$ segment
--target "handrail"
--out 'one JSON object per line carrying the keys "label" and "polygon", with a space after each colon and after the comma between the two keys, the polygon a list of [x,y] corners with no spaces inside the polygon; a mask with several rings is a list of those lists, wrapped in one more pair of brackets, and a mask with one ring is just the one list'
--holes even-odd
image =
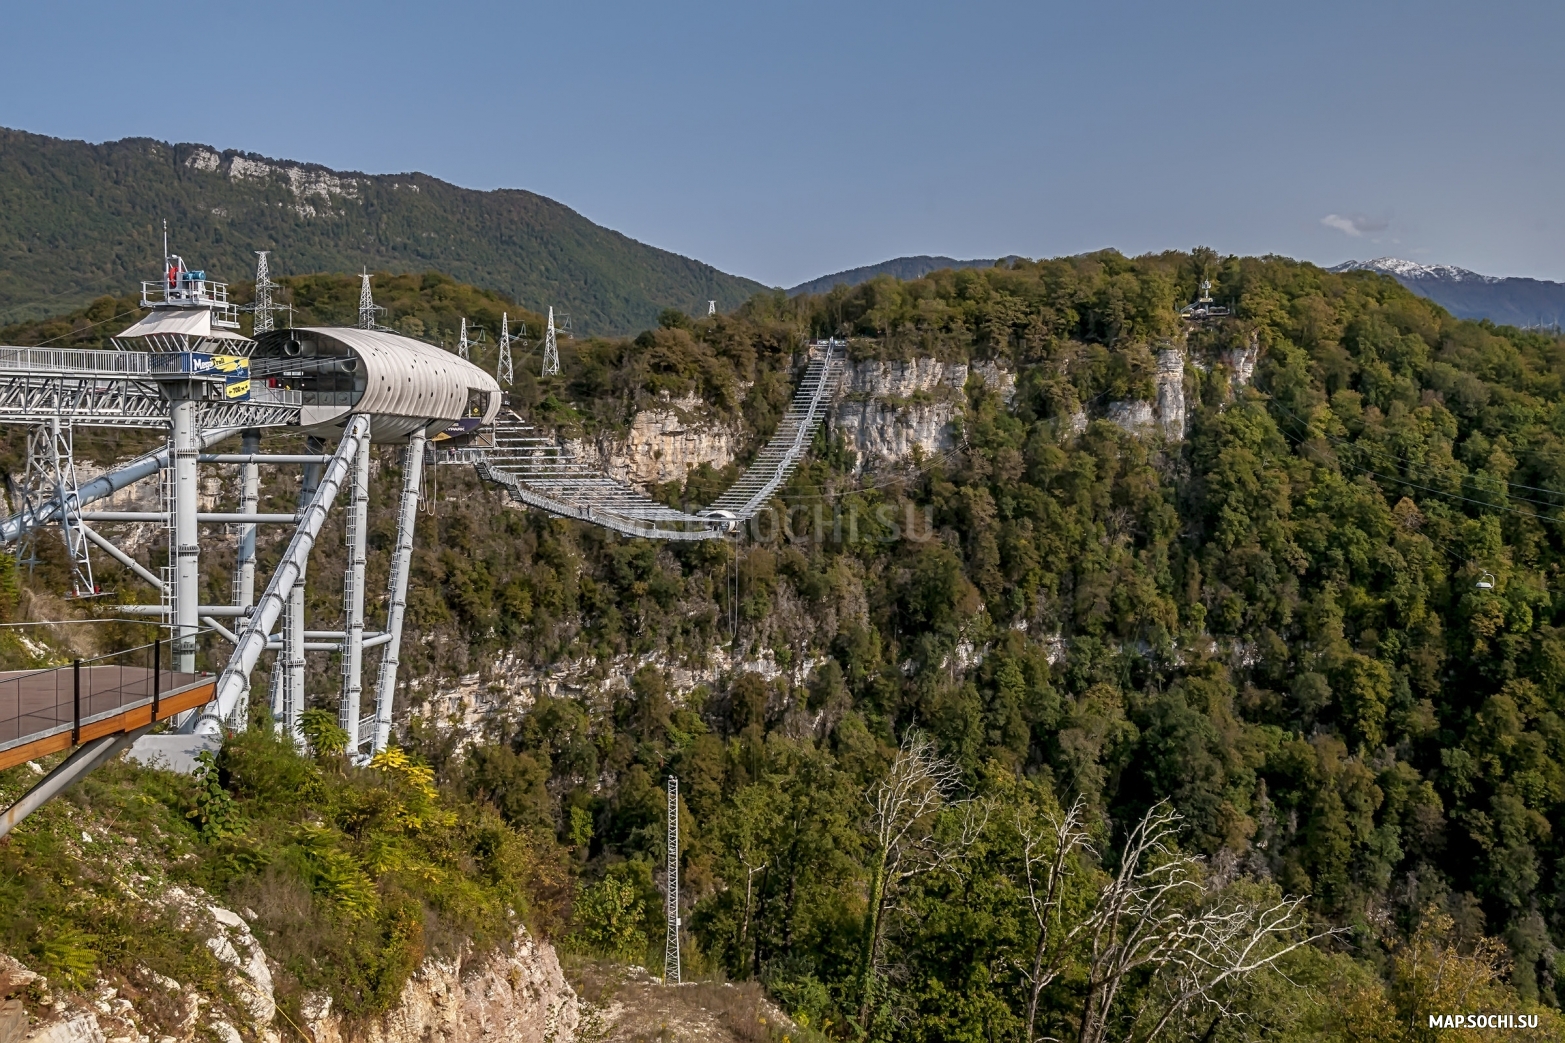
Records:
{"label": "handrail", "polygon": [[151,372],[151,353],[103,350],[12,346],[0,346],[0,370],[21,370],[33,375],[56,373],[88,375],[135,376],[146,375]]}

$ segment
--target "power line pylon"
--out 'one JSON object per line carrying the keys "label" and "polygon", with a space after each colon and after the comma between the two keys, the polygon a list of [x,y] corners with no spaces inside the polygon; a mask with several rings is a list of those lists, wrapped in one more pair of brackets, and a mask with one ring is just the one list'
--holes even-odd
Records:
{"label": "power line pylon", "polygon": [[461,321],[458,346],[458,355],[464,360],[469,360],[470,356],[470,346],[468,334],[467,321],[465,317],[462,317]]}
{"label": "power line pylon", "polygon": [[557,335],[553,307],[548,308],[548,322],[544,342],[542,376],[558,376],[560,367],[557,345]]}
{"label": "power line pylon", "polygon": [[253,306],[254,319],[253,334],[258,336],[275,328],[274,314],[277,309],[273,302],[273,291],[277,286],[269,277],[268,251],[256,251],[258,259],[255,283],[255,298]]}
{"label": "power line pylon", "polygon": [[679,846],[678,781],[676,776],[670,775],[667,780],[667,837],[666,936],[664,974],[665,983],[681,984],[679,892]]}
{"label": "power line pylon", "polygon": [[[497,381],[507,386],[512,385],[514,380],[514,371],[511,347],[511,339],[508,322],[508,313],[502,313],[502,328],[499,341],[497,371]],[[525,325],[523,329],[525,336]]]}
{"label": "power line pylon", "polygon": [[707,313],[708,317],[714,317],[717,313],[716,304],[716,300],[708,300],[708,311]]}
{"label": "power line pylon", "polygon": [[371,278],[366,268],[361,275],[361,292],[360,296],[358,326],[362,329],[371,330],[379,328],[376,321],[377,312],[385,310],[374,303],[371,288]]}

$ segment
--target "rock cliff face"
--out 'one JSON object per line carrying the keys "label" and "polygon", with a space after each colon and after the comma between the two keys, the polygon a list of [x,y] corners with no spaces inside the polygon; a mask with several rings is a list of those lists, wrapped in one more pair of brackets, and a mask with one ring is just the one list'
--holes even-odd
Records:
{"label": "rock cliff face", "polygon": [[1183,440],[1186,432],[1187,412],[1184,384],[1185,353],[1181,348],[1171,347],[1157,352],[1156,397],[1152,400],[1121,400],[1108,404],[1106,418],[1131,434],[1140,435],[1158,434],[1171,441]]}
{"label": "rock cliff face", "polygon": [[569,444],[575,452],[598,462],[614,477],[643,485],[684,480],[689,471],[704,463],[720,470],[733,461],[737,435],[729,427],[714,422],[707,407],[698,398],[672,400],[666,405],[636,413],[625,438],[592,443],[574,441]]}
{"label": "rock cliff face", "polygon": [[[26,995],[30,1002],[0,1002],[0,1032],[9,1026],[8,1043],[191,1043],[203,1035],[220,1043],[280,1043],[270,963],[242,916],[214,904],[205,896],[172,887],[162,898],[184,918],[199,919],[210,933],[207,945],[228,970],[230,1001],[204,995],[163,975],[146,970],[125,994],[101,980],[89,994],[68,994],[51,991],[48,981],[7,956],[0,955],[0,1001],[8,992]],[[366,1023],[345,1024],[332,1010],[329,996],[311,995],[304,1004],[305,1025],[315,1043],[565,1043],[575,1039],[581,1015],[576,995],[565,980],[553,947],[519,930],[509,951],[447,960],[427,959],[406,985],[397,1007]]]}
{"label": "rock cliff face", "polygon": [[859,470],[906,461],[917,451],[928,457],[955,447],[956,422],[965,403],[964,390],[970,373],[978,376],[1008,404],[1015,393],[1015,375],[994,362],[946,363],[929,357],[903,361],[864,361],[849,364],[829,419],[830,431],[855,451]]}
{"label": "rock cliff face", "polygon": [[1259,354],[1259,343],[1257,335],[1252,334],[1248,342],[1243,347],[1227,349],[1220,354],[1220,361],[1229,369],[1231,389],[1236,389],[1251,383]]}
{"label": "rock cliff face", "polygon": [[521,933],[509,954],[496,953],[474,960],[426,960],[405,987],[398,1007],[362,1025],[347,1029],[332,1012],[329,997],[312,995],[304,1006],[306,1025],[315,1043],[551,1043],[574,1040],[580,1019],[578,999],[564,978],[553,948]]}

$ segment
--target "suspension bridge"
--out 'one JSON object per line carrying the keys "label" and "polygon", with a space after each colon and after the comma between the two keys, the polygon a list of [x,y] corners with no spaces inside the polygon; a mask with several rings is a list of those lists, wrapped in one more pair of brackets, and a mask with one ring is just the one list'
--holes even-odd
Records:
{"label": "suspension bridge", "polygon": [[[363,274],[357,327],[275,327],[267,256],[260,254],[252,336],[245,337],[226,286],[166,252],[162,277],[142,284],[141,304],[148,314],[112,340],[114,351],[0,346],[0,423],[28,428],[26,467],[11,489],[12,515],[0,521],[0,540],[25,557],[48,530],[63,540],[73,598],[97,597],[93,555],[110,557],[148,587],[148,603],[118,605],[125,617],[157,623],[160,637],[147,645],[61,668],[0,673],[0,770],[50,753],[71,752],[0,816],[0,837],[51,798],[125,749],[147,758],[211,745],[248,722],[251,674],[265,653],[273,654],[268,709],[277,726],[300,742],[308,652],[339,653],[338,715],[353,757],[363,760],[389,743],[418,504],[425,464],[473,466],[480,477],[524,506],[649,539],[698,540],[729,536],[764,507],[804,458],[840,380],[845,347],[834,340],[809,345],[803,377],[778,428],[734,486],[703,510],[687,513],[659,503],[506,410],[499,380],[464,357],[380,327],[368,274]],[[367,511],[372,443],[402,446],[401,486],[383,625],[373,632],[366,622]],[[332,629],[310,629],[305,610],[311,551],[341,497],[348,567],[330,582],[341,590],[341,614]],[[78,481],[74,431],[99,427],[163,432],[165,446],[86,481]],[[224,527],[235,543],[227,604],[201,603],[203,528]],[[168,563],[152,570],[119,545],[105,526],[133,524],[160,526]],[[259,511],[262,468],[298,469],[301,488],[295,511]],[[201,465],[238,468],[238,504],[226,512],[200,509]],[[96,510],[89,506],[156,475],[161,505],[157,511]],[[287,532],[287,548],[258,594],[257,531],[264,524]],[[263,452],[265,437],[305,434],[305,453]],[[545,333],[545,368],[558,373],[553,321]],[[373,689],[365,678],[365,653],[380,649]],[[207,648],[212,673],[196,669],[201,641]],[[239,452],[212,451],[237,438]]]}

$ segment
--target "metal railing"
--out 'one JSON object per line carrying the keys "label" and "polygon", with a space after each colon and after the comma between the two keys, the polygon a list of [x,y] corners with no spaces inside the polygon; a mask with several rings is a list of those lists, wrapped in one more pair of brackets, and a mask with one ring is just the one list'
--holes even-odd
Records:
{"label": "metal railing", "polygon": [[175,672],[167,667],[172,657],[164,647],[171,641],[164,640],[90,659],[77,659],[67,666],[0,673],[0,751],[70,730],[72,745],[79,743],[83,727],[150,701],[155,718],[161,696],[201,680],[203,674]]}
{"label": "metal railing", "polygon": [[239,328],[237,306],[229,302],[227,284],[210,280],[181,278],[172,286],[166,279],[142,281],[141,305],[145,308],[170,307],[206,307],[212,310],[212,324],[220,327]]}
{"label": "metal railing", "polygon": [[271,387],[256,381],[252,381],[249,393],[248,401],[255,404],[261,404],[297,407],[303,404],[303,391]]}
{"label": "metal railing", "polygon": [[7,372],[18,371],[33,375],[51,375],[131,377],[149,375],[152,357],[151,353],[84,349],[0,346],[0,371]]}

